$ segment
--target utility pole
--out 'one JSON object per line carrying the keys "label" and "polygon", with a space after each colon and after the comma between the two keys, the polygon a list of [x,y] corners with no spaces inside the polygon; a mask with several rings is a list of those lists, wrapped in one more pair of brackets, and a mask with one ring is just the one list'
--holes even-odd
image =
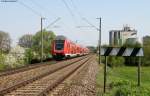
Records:
{"label": "utility pole", "polygon": [[98,45],[99,53],[99,64],[101,64],[101,51],[100,53],[101,49],[101,18],[97,18],[95,19],[99,19],[99,30],[98,28],[99,32],[99,41],[98,43],[99,47]]}
{"label": "utility pole", "polygon": [[46,18],[41,17],[41,62],[43,62],[43,20]]}

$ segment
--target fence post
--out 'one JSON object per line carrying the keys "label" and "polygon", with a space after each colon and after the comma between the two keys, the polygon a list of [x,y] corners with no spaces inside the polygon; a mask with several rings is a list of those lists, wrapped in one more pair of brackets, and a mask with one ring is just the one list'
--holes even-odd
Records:
{"label": "fence post", "polygon": [[138,86],[142,85],[140,84],[141,82],[141,57],[139,57],[139,58],[138,62],[139,60],[138,65]]}
{"label": "fence post", "polygon": [[105,56],[105,60],[104,71],[104,94],[106,91],[106,87],[107,75],[107,56]]}

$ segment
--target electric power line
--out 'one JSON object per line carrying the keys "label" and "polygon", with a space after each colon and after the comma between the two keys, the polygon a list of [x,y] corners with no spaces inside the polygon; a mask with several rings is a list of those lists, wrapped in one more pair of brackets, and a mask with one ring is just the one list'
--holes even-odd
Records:
{"label": "electric power line", "polygon": [[[62,17],[55,14],[55,13],[53,13],[47,8],[45,6],[40,5],[39,3],[36,2],[35,0],[30,0],[31,2],[34,3],[34,5],[36,5],[38,7],[44,10],[47,10],[49,13],[52,13],[54,16],[59,17],[57,19]],[[74,20],[75,18],[74,18],[74,14],[71,12],[71,9],[69,8],[68,4],[65,2],[64,3],[67,8],[69,8],[70,11],[69,12],[71,12],[70,14],[72,14],[71,16],[72,16],[72,19],[74,20],[74,23],[76,20]],[[62,25],[65,25],[67,29],[70,28],[66,25],[66,23],[63,22],[62,20],[61,20],[63,24]],[[52,23],[47,26],[46,28],[50,27],[52,25]],[[52,22],[55,23],[55,22]],[[57,22],[57,21],[56,21]]]}
{"label": "electric power line", "polygon": [[34,8],[30,7],[24,3],[20,1],[17,2],[20,4],[31,11],[35,14],[41,17],[42,17],[42,14],[41,14],[33,9]]}
{"label": "electric power line", "polygon": [[[49,24],[46,28],[46,29],[50,27],[56,23],[57,21],[61,19],[62,18],[57,18],[56,20]],[[45,29],[45,28],[44,27],[44,29]]]}
{"label": "electric power line", "polygon": [[43,9],[43,6],[42,6],[38,3],[33,0],[30,0],[32,3],[38,7]]}
{"label": "electric power line", "polygon": [[[73,0],[70,0],[74,8],[81,19],[82,20],[89,24],[90,26],[96,28],[94,29],[99,30],[96,26],[91,23],[88,19],[83,16],[82,15],[80,11],[79,11],[77,6],[76,5]],[[87,27],[87,26],[86,25],[86,27]]]}
{"label": "electric power line", "polygon": [[[46,27],[47,28],[51,27],[53,24],[59,20],[60,20],[61,16],[55,15],[57,14],[53,12],[53,13],[46,7],[41,5],[34,0],[29,0],[33,3],[35,3],[33,4],[40,8],[47,11],[52,14],[54,15],[52,16],[59,17],[57,19]],[[63,24],[61,24],[66,26],[66,28],[70,28],[61,20]]]}
{"label": "electric power line", "polygon": [[99,30],[99,28],[98,28],[90,22],[85,18],[82,18],[82,20],[83,20],[93,27],[97,30]]}
{"label": "electric power line", "polygon": [[71,16],[74,22],[75,27],[77,24],[77,22],[75,21],[77,21],[74,14],[68,4],[65,0],[62,0],[63,3],[67,9]]}
{"label": "electric power line", "polygon": [[57,15],[53,13],[44,6],[41,5],[34,0],[30,0],[32,3],[41,9],[45,10],[45,9],[50,13],[56,16],[57,18],[58,16]]}
{"label": "electric power line", "polygon": [[72,17],[75,17],[72,11],[65,0],[62,0],[64,4],[68,10]]}
{"label": "electric power line", "polygon": [[72,5],[76,11],[78,15],[82,18],[83,18],[83,17],[79,11],[76,5],[73,0],[70,0],[72,4]]}

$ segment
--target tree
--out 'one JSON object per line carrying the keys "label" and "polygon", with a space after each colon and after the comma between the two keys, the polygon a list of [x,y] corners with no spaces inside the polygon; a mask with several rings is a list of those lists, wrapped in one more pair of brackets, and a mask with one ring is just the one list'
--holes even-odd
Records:
{"label": "tree", "polygon": [[0,70],[4,70],[6,67],[4,63],[5,63],[5,55],[4,54],[0,54]]}
{"label": "tree", "polygon": [[6,52],[10,51],[11,45],[11,40],[9,34],[5,32],[1,31],[0,32],[0,49],[2,52]]}
{"label": "tree", "polygon": [[97,49],[96,51],[96,47],[92,46],[87,46],[87,48],[91,51],[89,52],[96,53]]}
{"label": "tree", "polygon": [[[51,48],[51,44],[55,37],[55,36],[54,32],[50,31],[43,30],[43,53],[45,58],[47,58],[50,53]],[[33,44],[32,48],[38,55],[37,59],[38,58],[40,58],[41,54],[41,43],[42,45],[41,40],[41,32],[37,32],[33,37]]]}
{"label": "tree", "polygon": [[143,38],[143,46],[144,52],[143,65],[148,66],[150,66],[150,50],[149,52],[150,48],[150,36],[146,36],[144,37]]}
{"label": "tree", "polygon": [[22,36],[19,40],[18,46],[19,45],[22,47],[27,48],[31,48],[31,47],[33,43],[33,36],[29,34],[26,34]]}
{"label": "tree", "polygon": [[9,54],[6,55],[5,59],[5,63],[6,65],[11,67],[12,68],[20,66],[23,66],[25,64],[24,61],[25,55],[24,57],[25,49],[24,48],[17,45],[18,46],[16,46],[10,50]]}
{"label": "tree", "polygon": [[141,43],[137,42],[134,44],[126,43],[122,46],[127,47],[135,48],[138,47],[142,47]]}

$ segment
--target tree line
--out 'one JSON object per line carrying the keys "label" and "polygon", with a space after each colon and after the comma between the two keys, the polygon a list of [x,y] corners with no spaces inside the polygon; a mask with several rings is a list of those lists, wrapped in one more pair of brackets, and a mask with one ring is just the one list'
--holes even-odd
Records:
{"label": "tree line", "polygon": [[[12,47],[12,42],[10,35],[6,32],[0,31],[0,70],[5,69],[12,67],[25,66],[23,65],[28,64],[38,62],[41,60],[41,46],[42,42],[41,41],[41,33],[40,31],[35,34],[25,34],[19,38],[18,42],[16,46]],[[53,31],[51,31],[43,30],[43,48],[44,60],[51,58],[51,53],[50,55],[51,48],[51,44],[55,37],[55,35]]]}

